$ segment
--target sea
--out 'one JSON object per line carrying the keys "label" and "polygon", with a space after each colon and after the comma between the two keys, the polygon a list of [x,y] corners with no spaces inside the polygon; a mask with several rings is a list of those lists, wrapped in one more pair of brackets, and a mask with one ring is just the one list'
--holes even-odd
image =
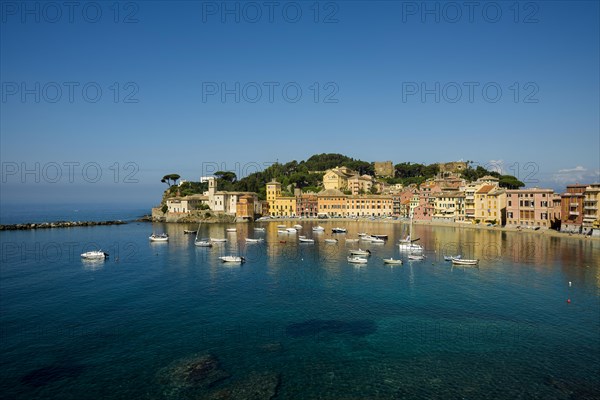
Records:
{"label": "sea", "polygon": [[[600,241],[578,237],[557,237],[538,232],[512,232],[426,225],[415,225],[413,235],[425,249],[425,261],[408,261],[396,244],[407,232],[407,224],[390,221],[315,221],[293,220],[224,225],[220,224],[187,225],[134,222],[135,218],[148,212],[131,207],[112,211],[67,207],[59,210],[3,214],[1,223],[119,219],[130,221],[125,225],[0,232],[1,252],[0,289],[0,397],[7,399],[509,399],[599,399],[600,391]],[[228,242],[208,248],[194,247],[194,235],[184,234],[184,229],[198,229],[198,238],[226,238]],[[367,264],[355,265],[347,261],[349,248],[370,250]],[[479,266],[454,266],[444,259],[445,254],[479,259]],[[352,241],[361,233],[389,235],[384,245]],[[81,260],[80,253],[98,248],[110,254],[106,260],[93,262]],[[297,234],[279,234],[278,224],[303,226]],[[171,237],[167,243],[150,243],[149,234],[166,232]],[[235,255],[246,257],[243,264],[222,263],[218,256]],[[403,265],[385,265],[383,258],[402,258]],[[299,234],[316,240],[314,244],[298,242]],[[345,234],[330,233],[337,226],[349,229]],[[319,223],[326,231],[315,234],[311,228]],[[246,243],[246,237],[265,239],[259,243]],[[337,244],[325,243],[325,238],[338,238]],[[225,232],[235,225],[237,232]]]}

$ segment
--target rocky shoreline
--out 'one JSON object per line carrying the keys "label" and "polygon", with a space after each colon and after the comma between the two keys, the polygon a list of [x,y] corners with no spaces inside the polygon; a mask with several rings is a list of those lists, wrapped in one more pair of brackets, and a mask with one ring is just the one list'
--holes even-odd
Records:
{"label": "rocky shoreline", "polygon": [[127,222],[119,220],[112,220],[108,221],[58,221],[54,222],[32,223],[13,224],[5,225],[0,225],[0,231],[23,230],[43,229],[60,228],[82,227],[89,226],[96,226],[119,225],[127,224]]}

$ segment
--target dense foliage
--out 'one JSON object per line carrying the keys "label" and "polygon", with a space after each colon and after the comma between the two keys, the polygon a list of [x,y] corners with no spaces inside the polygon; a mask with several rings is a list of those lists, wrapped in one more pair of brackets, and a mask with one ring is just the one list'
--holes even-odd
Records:
{"label": "dense foliage", "polygon": [[[284,164],[275,163],[262,171],[254,173],[240,179],[232,171],[218,171],[214,175],[217,179],[217,186],[219,190],[230,191],[257,192],[261,200],[266,198],[266,183],[276,179],[282,186],[282,193],[293,193],[294,188],[300,188],[307,192],[317,192],[322,190],[322,179],[325,171],[332,168],[344,166],[363,174],[374,176],[374,163],[355,159],[336,153],[315,154],[305,161],[299,161],[294,160]],[[395,177],[384,179],[389,184],[400,183],[404,185],[415,184],[419,185],[427,180],[435,177],[439,172],[439,167],[436,163],[427,165],[418,163],[403,162],[395,165]],[[494,171],[490,171],[480,166],[474,168],[470,166],[461,175],[468,181],[473,181],[487,175],[496,176],[499,180],[500,186],[504,188],[515,189],[525,185],[512,175],[502,175]],[[169,190],[169,195],[175,195],[178,191],[182,196],[205,192],[208,188],[207,183],[191,182],[184,182],[180,187],[172,186]],[[165,175],[162,181],[168,184],[172,179],[174,184],[180,176],[176,174]]]}

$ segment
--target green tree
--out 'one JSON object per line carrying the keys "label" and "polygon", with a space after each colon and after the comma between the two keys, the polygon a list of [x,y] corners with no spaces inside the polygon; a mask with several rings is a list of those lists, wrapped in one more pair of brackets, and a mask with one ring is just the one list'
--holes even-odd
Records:
{"label": "green tree", "polygon": [[[169,187],[177,183],[175,182],[180,179],[180,175],[176,174],[168,174],[164,176],[163,177],[161,180],[162,183],[166,183]],[[171,184],[170,182],[172,179],[173,183]]]}

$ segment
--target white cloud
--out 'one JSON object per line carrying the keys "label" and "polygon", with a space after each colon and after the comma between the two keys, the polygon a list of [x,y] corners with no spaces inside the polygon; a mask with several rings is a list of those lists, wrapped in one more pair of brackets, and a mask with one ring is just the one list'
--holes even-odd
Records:
{"label": "white cloud", "polygon": [[572,184],[579,183],[583,184],[588,183],[592,183],[597,175],[596,171],[588,172],[588,169],[582,166],[577,166],[573,168],[562,169],[558,170],[553,176],[553,180],[558,183],[563,184]]}

